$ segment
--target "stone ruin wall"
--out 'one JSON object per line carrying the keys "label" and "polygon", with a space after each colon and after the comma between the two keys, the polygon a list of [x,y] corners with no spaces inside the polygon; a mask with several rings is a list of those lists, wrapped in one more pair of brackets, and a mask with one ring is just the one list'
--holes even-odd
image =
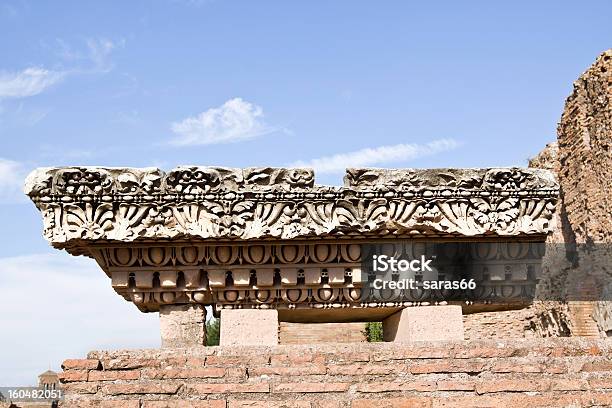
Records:
{"label": "stone ruin wall", "polygon": [[394,408],[406,407],[447,408],[512,406],[516,408],[542,406],[612,406],[611,347],[610,341],[574,339],[491,340],[462,343],[422,342],[404,346],[390,343],[367,343],[254,347],[212,347],[192,349],[175,349],[90,352],[87,359],[64,361],[63,383],[69,397],[59,406],[66,407],[97,408],[363,408],[371,407]]}
{"label": "stone ruin wall", "polygon": [[[554,217],[554,229],[547,239],[547,243],[566,243],[565,248],[560,246],[546,256],[544,269],[548,271],[543,277],[539,288],[539,297],[544,300],[534,302],[533,306],[522,311],[477,313],[465,317],[466,336],[473,338],[489,338],[499,332],[517,337],[579,336],[602,337],[612,335],[612,302],[589,299],[589,291],[596,289],[584,274],[585,269],[603,281],[609,282],[612,276],[610,265],[612,241],[612,50],[608,50],[598,57],[594,64],[575,82],[572,94],[568,97],[558,128],[558,141],[551,143],[529,162],[529,167],[547,169],[556,173],[560,186],[560,197]],[[566,303],[545,301],[549,294],[566,294],[571,300]],[[564,293],[569,288],[579,288],[577,293]]]}

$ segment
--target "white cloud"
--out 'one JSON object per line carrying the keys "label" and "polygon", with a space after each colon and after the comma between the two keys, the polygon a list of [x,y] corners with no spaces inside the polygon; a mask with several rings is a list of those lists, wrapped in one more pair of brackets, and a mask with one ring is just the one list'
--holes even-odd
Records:
{"label": "white cloud", "polygon": [[76,258],[64,253],[56,252],[23,256],[0,258],[0,286],[3,294],[0,298],[0,326],[3,332],[11,335],[0,336],[0,358],[2,362],[0,373],[0,384],[10,386],[35,384],[37,375],[49,368],[57,370],[65,358],[83,358],[88,351],[96,349],[159,347],[159,325],[157,313],[143,314],[132,304],[126,301],[114,292],[109,279],[92,259],[81,257]]}
{"label": "white cloud", "polygon": [[25,201],[25,197],[22,191],[23,183],[27,174],[27,171],[25,167],[22,163],[16,161],[0,158],[0,204],[5,203],[10,203],[22,201]]}
{"label": "white cloud", "polygon": [[13,98],[23,98],[40,94],[48,88],[62,80],[65,76],[65,72],[47,70],[42,68],[34,67],[30,67],[18,72],[0,72],[0,99]]}
{"label": "white cloud", "polygon": [[356,151],[317,158],[309,161],[297,161],[289,165],[291,167],[301,167],[314,168],[317,173],[327,173],[344,172],[346,168],[355,167],[365,167],[379,165],[387,163],[402,162],[426,156],[432,155],[457,148],[461,144],[453,139],[439,139],[426,144],[402,144],[382,146],[372,148],[368,148]]}
{"label": "white cloud", "polygon": [[[110,59],[111,53],[116,49],[124,46],[126,41],[122,40],[116,42],[103,38],[91,38],[86,40],[86,51],[74,51],[68,44],[60,39],[55,40],[60,48],[59,54],[62,59],[68,60],[73,67],[59,70],[50,70],[40,67],[32,66],[19,71],[0,71],[0,101],[10,99],[22,99],[40,94],[70,75],[81,74],[102,74],[111,71],[114,65]],[[29,123],[35,123],[45,117],[37,115],[30,118]],[[0,108],[0,114],[4,112]]]}
{"label": "white cloud", "polygon": [[209,109],[196,116],[187,118],[179,122],[173,123],[171,127],[176,136],[170,143],[179,146],[217,144],[249,139],[273,132],[277,130],[266,125],[263,121],[263,111],[261,107],[239,98],[234,98],[225,102],[222,106]]}

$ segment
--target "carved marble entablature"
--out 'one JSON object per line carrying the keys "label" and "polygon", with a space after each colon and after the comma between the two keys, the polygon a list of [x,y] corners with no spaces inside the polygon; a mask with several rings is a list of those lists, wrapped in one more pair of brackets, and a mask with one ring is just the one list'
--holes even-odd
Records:
{"label": "carved marble entablature", "polygon": [[126,242],[175,239],[192,240],[268,240],[387,237],[470,237],[546,235],[551,229],[551,222],[558,195],[558,186],[551,171],[519,168],[396,170],[372,169],[348,169],[343,187],[315,185],[312,169],[254,168],[237,169],[231,168],[185,166],[166,172],[156,168],[109,168],[85,167],[41,168],[32,172],[26,180],[25,191],[43,215],[44,235],[55,247],[64,248],[74,254],[90,254],[84,248],[95,242]]}

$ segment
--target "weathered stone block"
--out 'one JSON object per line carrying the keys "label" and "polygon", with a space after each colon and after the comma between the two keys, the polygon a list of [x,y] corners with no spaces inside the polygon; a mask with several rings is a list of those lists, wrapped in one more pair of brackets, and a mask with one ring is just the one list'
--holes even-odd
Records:
{"label": "weathered stone block", "polygon": [[191,304],[193,305],[162,305],[160,308],[160,327],[162,343],[162,347],[188,347],[201,346],[206,344],[206,331],[205,327],[206,315],[206,311],[204,305]]}
{"label": "weathered stone block", "polygon": [[464,333],[461,306],[427,306],[419,307],[407,308],[395,313],[387,318],[383,322],[383,336],[385,341],[402,342],[425,341],[460,340],[464,340]]}
{"label": "weathered stone block", "polygon": [[220,342],[220,346],[235,345],[278,345],[278,310],[241,309],[223,309],[221,313]]}

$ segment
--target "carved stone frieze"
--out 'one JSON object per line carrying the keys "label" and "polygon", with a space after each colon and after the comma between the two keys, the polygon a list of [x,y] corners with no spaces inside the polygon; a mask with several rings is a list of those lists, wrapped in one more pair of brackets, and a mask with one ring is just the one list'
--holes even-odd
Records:
{"label": "carved stone frieze", "polygon": [[520,168],[399,170],[349,169],[345,177],[345,187],[315,186],[313,170],[307,169],[259,168],[179,167],[167,173],[155,168],[118,168],[66,167],[37,169],[27,177],[25,190],[43,215],[44,235],[55,247],[64,248],[74,254],[88,254],[87,246],[96,241],[126,242],[166,239],[229,240],[269,240],[377,237],[456,237],[545,235],[551,230],[551,222],[558,194],[558,186],[550,171]]}
{"label": "carved stone frieze", "polygon": [[[421,277],[430,280],[477,279],[478,288],[468,293],[439,290],[413,290],[397,292],[373,291],[371,283],[374,277],[363,257],[370,259],[369,255],[362,253],[364,247],[358,241],[328,242],[319,240],[299,242],[222,243],[163,243],[133,244],[117,246],[100,244],[90,249],[91,253],[110,278],[116,292],[145,312],[158,311],[161,306],[171,304],[193,304],[214,305],[216,310],[227,308],[246,308],[311,311],[324,310],[394,308],[439,302],[480,303],[493,301],[523,305],[531,301],[539,272],[541,255],[532,253],[540,245],[529,242],[477,244],[472,243],[434,244],[421,241],[388,241],[376,245],[376,252],[415,258],[425,253],[436,260],[434,270]],[[467,264],[455,256],[467,254],[470,260]],[[419,275],[410,276],[417,279]]]}

